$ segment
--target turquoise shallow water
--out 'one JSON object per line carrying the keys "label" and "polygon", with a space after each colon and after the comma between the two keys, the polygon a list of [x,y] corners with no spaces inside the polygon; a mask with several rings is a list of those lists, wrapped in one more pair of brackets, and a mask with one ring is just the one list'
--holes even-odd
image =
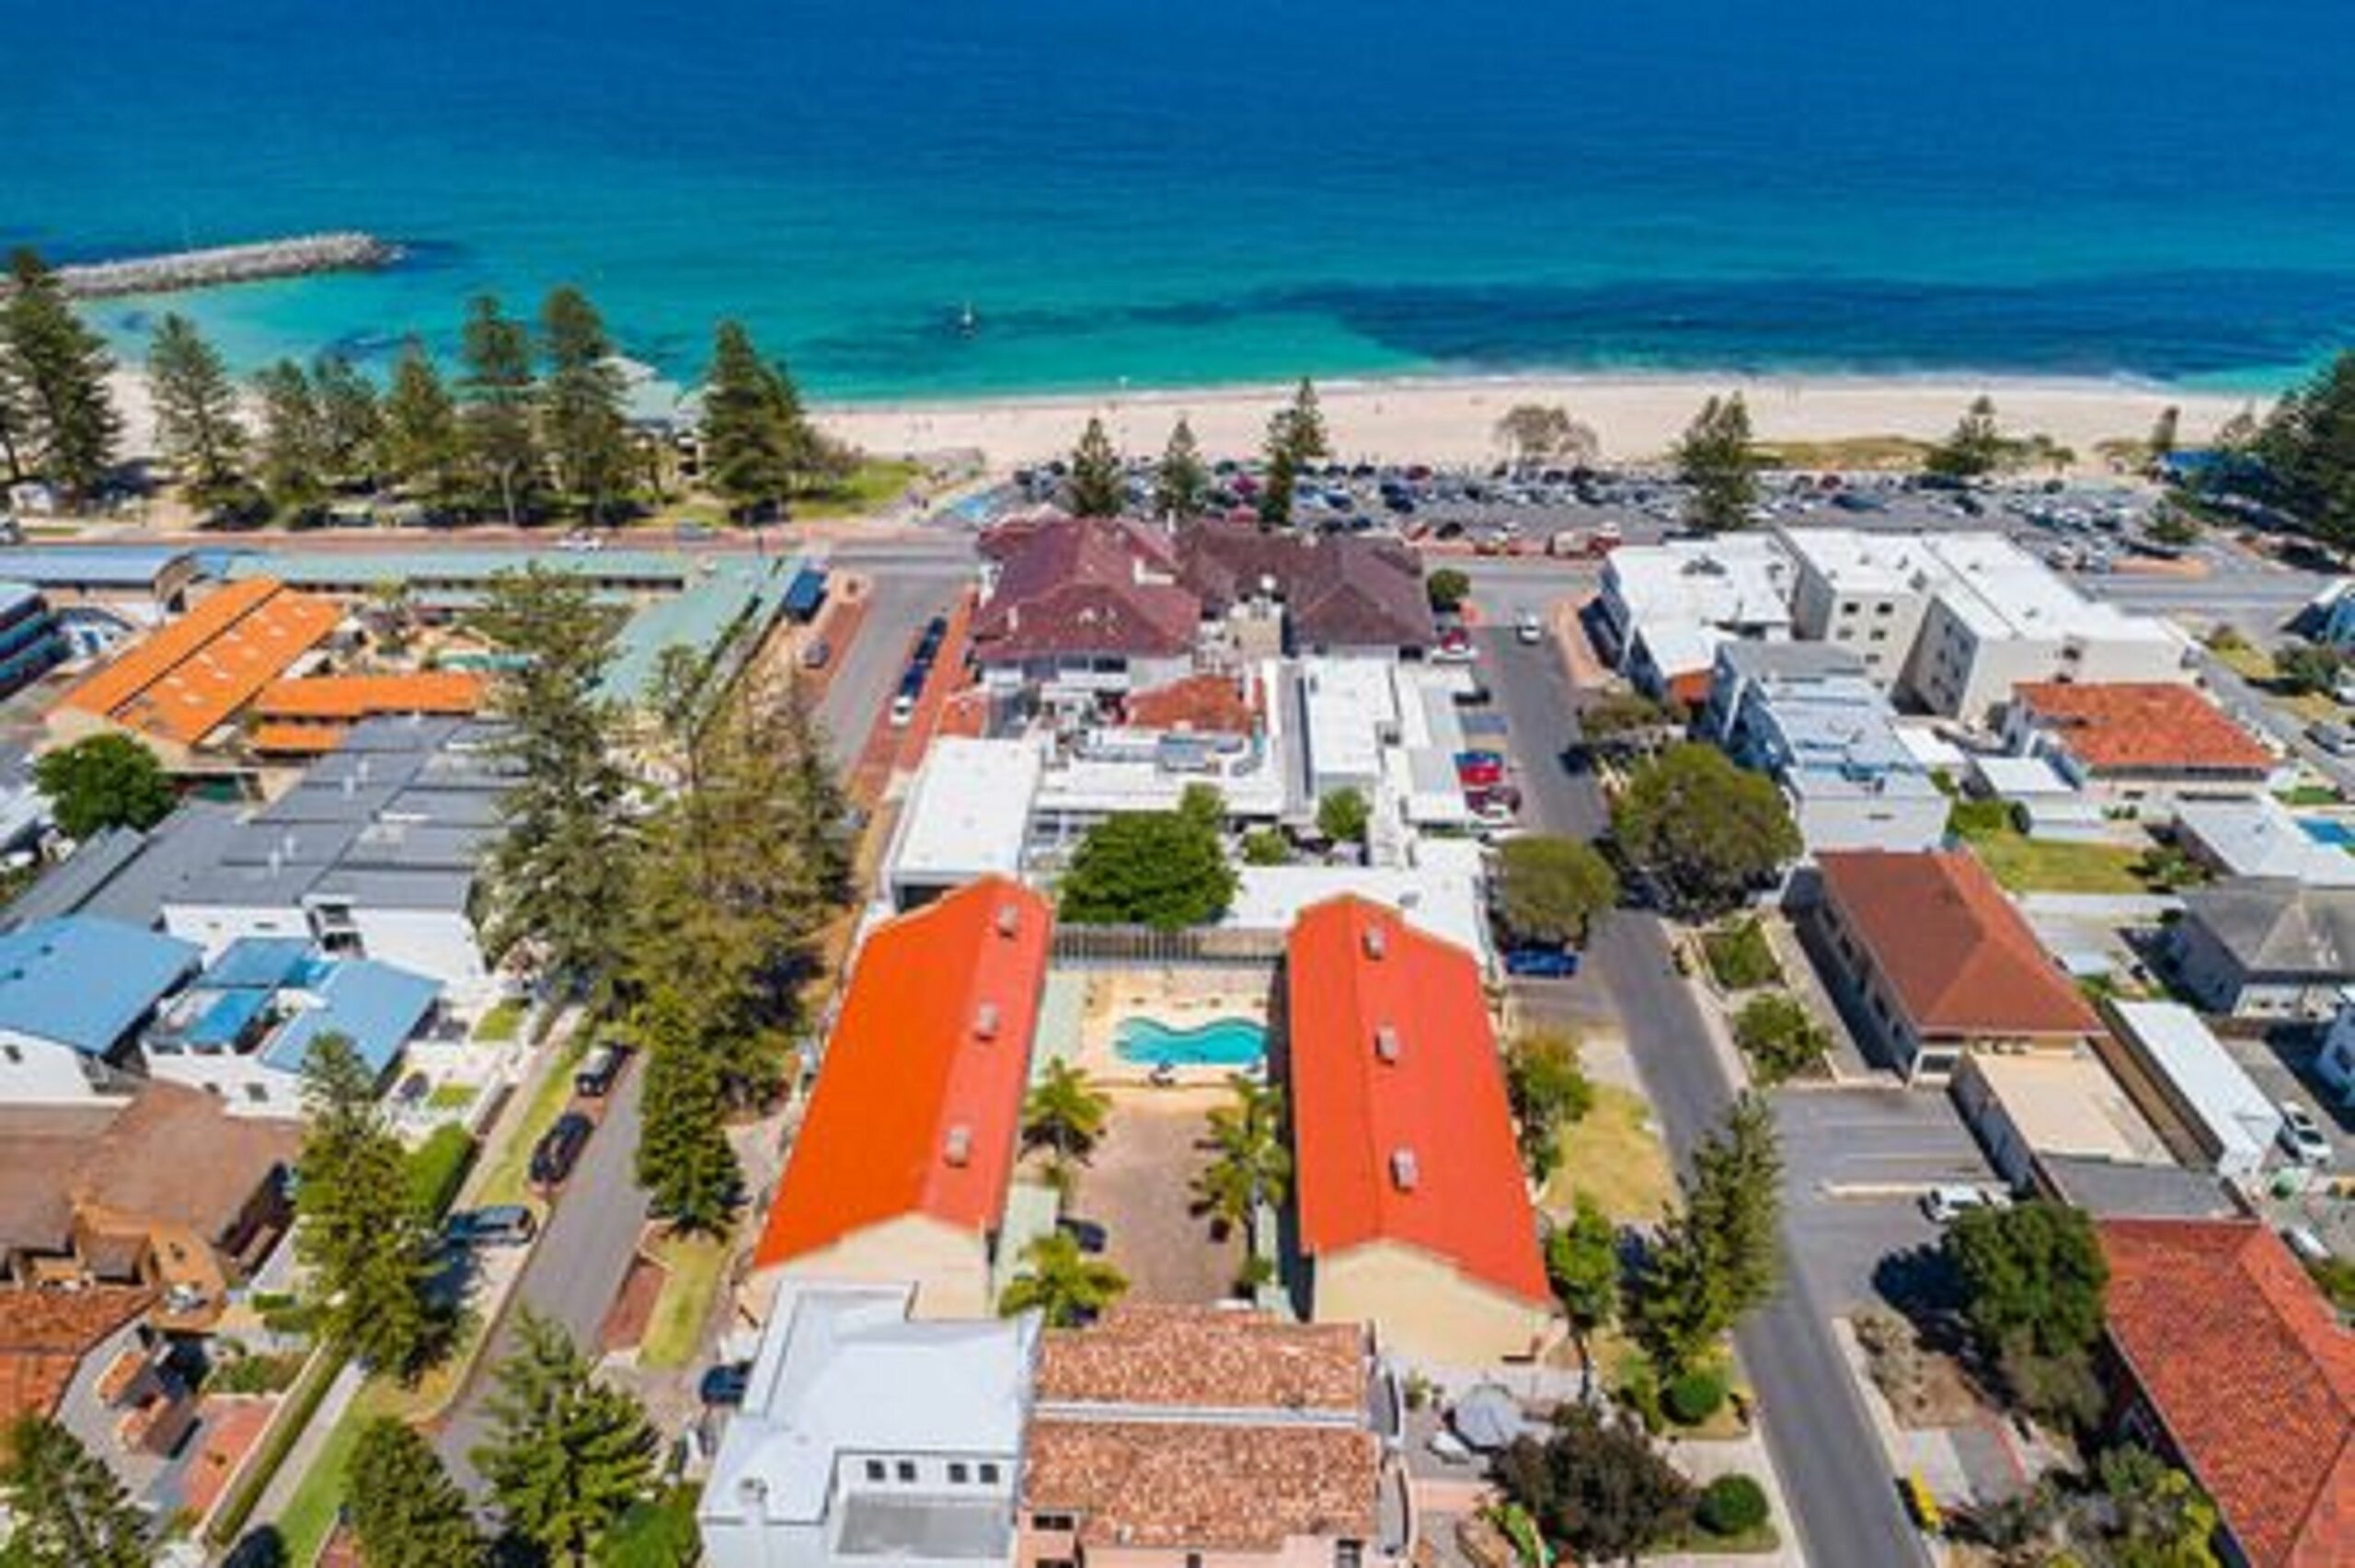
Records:
{"label": "turquoise shallow water", "polygon": [[[1596,367],[2049,372],[2263,386],[2355,335],[2355,29],[2344,0],[1648,0],[1644,6],[1386,0],[687,0],[665,8],[610,0],[91,0],[65,8],[0,0],[13,102],[0,167],[0,238],[74,258],[326,227],[367,227],[414,246],[395,272],[217,292],[193,303],[242,361],[331,344],[378,356],[411,331],[447,344],[466,293],[490,288],[523,304],[559,280],[589,288],[633,352],[679,375],[698,368],[714,316],[741,314],[826,397],[878,397],[1361,373]],[[135,341],[152,306],[120,301],[98,312],[109,329]],[[954,330],[968,302],[982,330]]]}

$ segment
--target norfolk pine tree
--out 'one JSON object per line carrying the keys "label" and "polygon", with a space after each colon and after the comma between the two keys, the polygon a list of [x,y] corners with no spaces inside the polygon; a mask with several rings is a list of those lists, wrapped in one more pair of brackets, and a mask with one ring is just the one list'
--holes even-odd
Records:
{"label": "norfolk pine tree", "polygon": [[398,485],[437,505],[448,503],[456,493],[461,451],[455,406],[442,377],[419,342],[412,338],[402,348],[385,402],[380,460],[385,470]]}
{"label": "norfolk pine tree", "polygon": [[719,1234],[725,1230],[741,1190],[741,1171],[724,1130],[726,1105],[714,1044],[703,1036],[702,1006],[665,982],[649,990],[632,1011],[635,1032],[649,1057],[636,1168],[638,1184],[649,1193],[651,1211],[683,1231]]}
{"label": "norfolk pine tree", "polygon": [[167,312],[159,322],[151,339],[146,366],[159,443],[191,497],[207,505],[229,493],[239,482],[247,436],[240,419],[236,389],[219,354],[186,316]]}
{"label": "norfolk pine tree", "polygon": [[561,487],[592,522],[604,522],[621,498],[633,465],[625,407],[626,382],[600,314],[581,292],[567,285],[550,292],[540,315],[543,349],[548,370],[543,391],[545,435]]}
{"label": "norfolk pine tree", "polygon": [[1738,392],[1722,398],[1711,396],[1685,432],[1675,452],[1679,479],[1690,488],[1685,516],[1688,525],[1715,534],[1748,527],[1756,500],[1758,458],[1753,445],[1751,421],[1742,396]]}
{"label": "norfolk pine tree", "polygon": [[105,1462],[89,1453],[70,1430],[45,1415],[27,1413],[15,1418],[0,1435],[0,1491],[14,1516],[14,1533],[0,1551],[0,1563],[8,1568],[144,1568],[154,1560],[148,1544],[148,1523]]}
{"label": "norfolk pine tree", "polygon": [[1085,518],[1110,518],[1119,516],[1124,506],[1125,488],[1120,462],[1099,418],[1090,418],[1074,452],[1068,486],[1068,500],[1074,515]]}
{"label": "norfolk pine tree", "polygon": [[254,384],[262,406],[258,454],[258,479],[272,509],[281,516],[297,518],[321,508],[329,493],[324,420],[309,372],[294,360],[282,359],[256,374]]}
{"label": "norfolk pine tree", "polygon": [[810,422],[789,372],[782,364],[763,360],[744,327],[729,320],[716,329],[713,362],[706,378],[701,429],[708,483],[738,518],[783,509],[808,477],[835,461],[835,454]]}
{"label": "norfolk pine tree", "polygon": [[1175,426],[1155,473],[1155,512],[1164,519],[1172,521],[1192,517],[1202,509],[1210,489],[1210,475],[1189,421],[1181,416]]}
{"label": "norfolk pine tree", "polygon": [[429,1442],[414,1427],[396,1418],[379,1416],[363,1425],[352,1450],[346,1482],[349,1519],[367,1568],[481,1568],[488,1557],[468,1502]]}
{"label": "norfolk pine tree", "polygon": [[511,1530],[564,1568],[580,1568],[631,1505],[651,1494],[656,1479],[660,1439],[635,1397],[597,1379],[592,1365],[559,1325],[525,1307],[517,1320],[516,1350],[495,1368],[496,1389],[488,1401],[491,1436],[472,1456]]}
{"label": "norfolk pine tree", "polygon": [[28,449],[19,454],[70,499],[85,500],[101,486],[114,462],[121,425],[106,384],[114,363],[103,341],[75,315],[52,273],[30,249],[19,249],[11,259],[12,290],[0,304],[0,358],[6,358],[20,413],[20,429],[11,429],[12,445]]}
{"label": "norfolk pine tree", "polygon": [[433,1242],[409,1199],[407,1151],[382,1115],[376,1079],[342,1035],[325,1034],[315,1043],[302,1070],[306,1127],[297,1165],[298,1253],[312,1274],[326,1334],[377,1370],[405,1379],[419,1370],[442,1329],[427,1296]]}
{"label": "norfolk pine tree", "polygon": [[464,371],[458,383],[462,451],[478,497],[495,501],[507,525],[516,526],[532,513],[540,486],[542,453],[534,424],[537,401],[530,334],[524,326],[504,315],[496,298],[484,294],[471,302],[462,338],[461,358]]}
{"label": "norfolk pine tree", "polygon": [[345,356],[329,352],[314,361],[311,382],[317,407],[320,456],[326,474],[336,484],[372,484],[380,470],[385,423],[382,403],[373,383]]}

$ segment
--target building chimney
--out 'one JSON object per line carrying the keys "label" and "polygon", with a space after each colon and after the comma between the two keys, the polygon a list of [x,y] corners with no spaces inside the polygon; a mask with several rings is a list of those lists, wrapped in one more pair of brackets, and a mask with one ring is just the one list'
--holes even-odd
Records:
{"label": "building chimney", "polygon": [[973,1024],[973,1033],[977,1038],[985,1041],[994,1040],[998,1035],[1000,1020],[1000,1011],[995,1001],[984,1001],[978,1005]]}
{"label": "building chimney", "polygon": [[995,928],[1001,937],[1010,939],[1017,933],[1020,926],[1020,907],[1016,903],[1008,902],[1000,906],[995,918]]}
{"label": "building chimney", "polygon": [[1419,1167],[1416,1154],[1411,1147],[1402,1146],[1394,1150],[1390,1158],[1390,1173],[1394,1185],[1401,1192],[1411,1193],[1417,1189],[1419,1179]]}
{"label": "building chimney", "polygon": [[1369,924],[1364,930],[1362,938],[1363,951],[1369,959],[1379,960],[1384,956],[1386,952],[1386,934],[1379,924]]}
{"label": "building chimney", "polygon": [[961,1169],[969,1164],[971,1153],[972,1133],[969,1124],[958,1123],[948,1127],[944,1145],[944,1158],[949,1166]]}
{"label": "building chimney", "polygon": [[1376,1026],[1373,1038],[1374,1050],[1378,1059],[1384,1063],[1395,1064],[1401,1059],[1401,1041],[1396,1027],[1384,1023]]}

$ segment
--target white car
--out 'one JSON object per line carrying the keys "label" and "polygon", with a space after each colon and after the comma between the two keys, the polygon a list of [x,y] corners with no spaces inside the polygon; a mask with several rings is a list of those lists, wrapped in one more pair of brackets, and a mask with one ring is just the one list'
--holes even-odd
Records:
{"label": "white car", "polygon": [[1930,1220],[1940,1225],[1949,1224],[1965,1213],[1975,1209],[2009,1207],[2010,1200],[2005,1194],[1982,1187],[1959,1185],[1933,1186],[1922,1199],[1922,1210]]}
{"label": "white car", "polygon": [[1534,612],[1523,612],[1517,618],[1515,631],[1516,639],[1524,646],[1535,646],[1543,642],[1545,632],[1544,624]]}
{"label": "white car", "polygon": [[2328,1169],[2334,1162],[2333,1150],[2319,1123],[2312,1112],[2298,1102],[2283,1101],[2278,1107],[2283,1121],[2277,1140],[2297,1163],[2316,1169]]}

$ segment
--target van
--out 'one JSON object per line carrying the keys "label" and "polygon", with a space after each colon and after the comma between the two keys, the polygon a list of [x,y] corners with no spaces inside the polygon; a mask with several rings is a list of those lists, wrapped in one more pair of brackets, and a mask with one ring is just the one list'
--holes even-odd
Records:
{"label": "van", "polygon": [[583,1098],[600,1098],[609,1093],[627,1058],[627,1048],[613,1043],[600,1043],[586,1055],[577,1069],[574,1081],[576,1093]]}

